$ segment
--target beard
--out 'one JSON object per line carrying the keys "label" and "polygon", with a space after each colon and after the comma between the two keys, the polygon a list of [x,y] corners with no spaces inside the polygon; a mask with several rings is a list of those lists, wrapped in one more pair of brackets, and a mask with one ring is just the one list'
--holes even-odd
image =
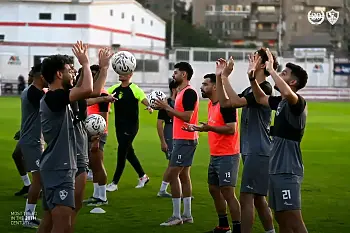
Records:
{"label": "beard", "polygon": [[208,96],[205,92],[201,92],[202,98],[208,98]]}
{"label": "beard", "polygon": [[62,85],[64,89],[65,90],[69,90],[73,88],[73,86],[69,80],[65,80],[67,81],[62,81]]}

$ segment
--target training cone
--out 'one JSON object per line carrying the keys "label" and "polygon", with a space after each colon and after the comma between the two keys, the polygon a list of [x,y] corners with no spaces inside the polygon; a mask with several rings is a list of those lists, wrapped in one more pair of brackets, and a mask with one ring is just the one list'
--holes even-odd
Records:
{"label": "training cone", "polygon": [[107,212],[101,208],[98,207],[93,209],[90,211],[90,213],[95,214],[103,214]]}

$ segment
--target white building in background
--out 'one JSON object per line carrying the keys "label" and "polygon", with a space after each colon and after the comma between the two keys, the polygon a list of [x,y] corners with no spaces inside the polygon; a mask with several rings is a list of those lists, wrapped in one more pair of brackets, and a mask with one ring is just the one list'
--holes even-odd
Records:
{"label": "white building in background", "polygon": [[[135,73],[133,81],[140,83],[150,82],[157,83],[168,83],[168,64],[165,58],[165,22],[150,11],[142,7],[137,1],[131,0],[103,0],[24,0],[20,1],[0,0],[0,73],[7,79],[17,78],[19,74],[26,76],[30,67],[47,55],[58,54],[64,54],[73,55],[71,51],[72,44],[78,40],[82,40],[89,45],[91,62],[96,64],[98,49],[105,46],[111,46],[120,50],[127,50],[133,53],[137,59],[137,71],[144,71]],[[110,70],[109,81],[112,82],[116,81],[116,75]]]}

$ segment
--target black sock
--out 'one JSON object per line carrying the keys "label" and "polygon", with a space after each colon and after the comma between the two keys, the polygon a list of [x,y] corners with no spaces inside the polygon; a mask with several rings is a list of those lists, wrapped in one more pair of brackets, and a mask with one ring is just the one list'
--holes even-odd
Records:
{"label": "black sock", "polygon": [[229,225],[227,215],[218,215],[219,221],[219,227],[225,227],[223,228],[229,227]]}
{"label": "black sock", "polygon": [[241,222],[239,221],[232,221],[232,233],[241,233]]}

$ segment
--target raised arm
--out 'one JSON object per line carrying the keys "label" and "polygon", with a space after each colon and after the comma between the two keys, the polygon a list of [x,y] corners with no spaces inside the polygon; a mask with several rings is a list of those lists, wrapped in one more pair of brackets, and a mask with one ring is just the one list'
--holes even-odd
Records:
{"label": "raised arm", "polygon": [[93,89],[92,97],[99,96],[100,96],[100,94],[105,85],[107,77],[108,70],[110,63],[110,59],[113,55],[113,54],[110,49],[106,47],[106,48],[101,49],[99,52],[99,65],[100,69],[99,71],[94,78],[94,82]]}
{"label": "raised arm", "polygon": [[92,74],[90,68],[90,64],[88,56],[88,49],[87,45],[85,45],[80,41],[78,41],[73,47],[72,51],[77,58],[82,67],[81,85],[76,87],[72,88],[70,92],[69,97],[70,102],[73,102],[79,100],[88,98],[91,94],[93,90],[93,83]]}
{"label": "raised arm", "polygon": [[231,105],[230,101],[224,89],[223,83],[221,78],[224,67],[222,63],[223,63],[223,59],[219,59],[216,63],[216,91],[218,96],[219,102],[220,105],[224,107],[230,107]]}
{"label": "raised arm", "polygon": [[266,52],[269,60],[266,63],[267,70],[270,74],[274,81],[276,86],[278,87],[279,91],[281,94],[281,96],[287,100],[289,104],[294,105],[298,102],[298,97],[297,95],[290,87],[278,74],[274,69],[273,66],[273,57],[269,49],[267,47]]}

